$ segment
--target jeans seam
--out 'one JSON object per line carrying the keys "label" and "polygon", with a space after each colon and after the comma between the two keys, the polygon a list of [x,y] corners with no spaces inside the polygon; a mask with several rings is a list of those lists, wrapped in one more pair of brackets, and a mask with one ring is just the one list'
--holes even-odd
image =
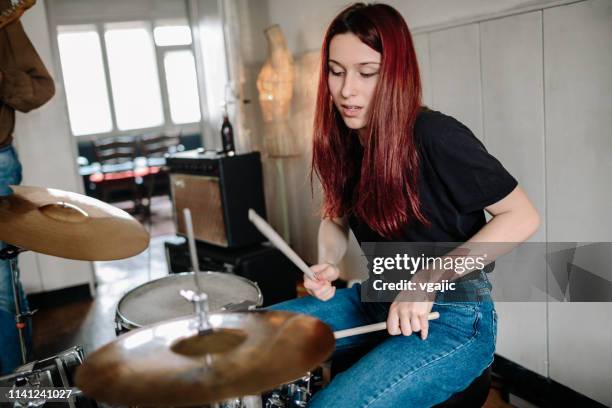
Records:
{"label": "jeans seam", "polygon": [[408,377],[421,370],[427,367],[443,358],[445,358],[463,348],[469,345],[474,342],[480,333],[480,332],[476,327],[480,319],[479,313],[477,316],[474,324],[475,330],[474,335],[470,337],[467,341],[450,350],[446,353],[407,373],[402,376],[396,381],[383,389],[383,390],[379,392],[373,400],[363,406],[363,408],[367,408],[368,407],[377,401],[388,391],[396,386],[403,381]]}
{"label": "jeans seam", "polygon": [[436,302],[438,301],[434,302],[434,305],[443,306],[451,306],[474,311],[479,310],[482,305],[482,302],[478,302],[477,301],[475,305],[468,305],[462,304],[458,302]]}

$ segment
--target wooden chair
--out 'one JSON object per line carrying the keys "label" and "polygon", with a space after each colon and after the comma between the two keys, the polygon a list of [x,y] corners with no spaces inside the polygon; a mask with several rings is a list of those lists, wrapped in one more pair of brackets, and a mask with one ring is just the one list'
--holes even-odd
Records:
{"label": "wooden chair", "polygon": [[128,199],[134,202],[134,210],[140,206],[141,197],[137,180],[143,176],[136,171],[134,162],[136,155],[136,141],[134,137],[126,137],[106,138],[99,140],[91,140],[96,160],[100,165],[100,171],[91,175],[89,179],[100,191],[102,200],[106,202],[111,202],[116,201],[117,193],[127,193]]}
{"label": "wooden chair", "polygon": [[148,171],[144,184],[146,201],[145,210],[148,216],[150,213],[151,198],[154,194],[156,187],[166,186],[168,195],[170,194],[169,181],[169,174],[164,160],[166,156],[179,150],[180,144],[180,133],[173,135],[164,134],[160,135],[145,135],[140,138],[139,144],[142,155],[146,158]]}

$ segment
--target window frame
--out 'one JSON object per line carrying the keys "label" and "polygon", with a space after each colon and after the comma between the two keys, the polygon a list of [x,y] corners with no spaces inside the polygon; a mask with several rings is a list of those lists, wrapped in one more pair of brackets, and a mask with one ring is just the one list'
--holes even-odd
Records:
{"label": "window frame", "polygon": [[[53,41],[57,58],[58,71],[63,81],[63,72],[59,56],[58,33],[58,26],[88,25],[94,27],[100,43],[102,60],[112,124],[112,131],[79,135],[75,135],[72,131],[69,115],[68,116],[70,134],[77,140],[111,137],[139,134],[161,133],[167,131],[179,131],[184,134],[200,133],[201,129],[201,124],[204,116],[202,111],[200,89],[197,88],[200,113],[200,121],[182,124],[175,124],[172,120],[167,82],[163,60],[165,52],[178,50],[182,51],[189,50],[196,60],[192,27],[187,23],[191,31],[192,40],[190,44],[163,46],[156,45],[153,31],[158,19],[138,19],[103,21],[92,21],[66,22],[59,24],[53,24]],[[162,124],[158,126],[124,130],[120,130],[117,125],[117,119],[112,88],[105,36],[105,26],[114,23],[128,23],[131,22],[138,22],[143,24],[152,42],[154,49],[158,80],[161,96],[163,120]]]}

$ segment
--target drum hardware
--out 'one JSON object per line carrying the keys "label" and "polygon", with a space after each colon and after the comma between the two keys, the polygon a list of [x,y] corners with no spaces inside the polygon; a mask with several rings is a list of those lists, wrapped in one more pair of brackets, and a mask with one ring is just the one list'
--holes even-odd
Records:
{"label": "drum hardware", "polygon": [[[14,373],[0,378],[0,387],[10,388],[11,390],[30,389],[37,389],[51,387],[57,388],[58,387],[72,389],[71,398],[60,405],[72,408],[94,408],[98,405],[93,401],[85,397],[80,390],[74,388],[74,371],[83,361],[83,350],[80,346],[76,346],[46,359],[30,362],[16,369]],[[49,403],[44,399],[24,399],[20,400],[16,400],[13,405],[16,408],[30,408],[49,405],[54,406],[54,403]]]}
{"label": "drum hardware", "polygon": [[[250,310],[258,306],[256,303],[250,300],[246,300],[238,303],[229,303],[223,306],[221,310],[228,311],[233,311]],[[253,284],[257,285],[254,281]]]}
{"label": "drum hardware", "polygon": [[322,388],[324,384],[322,369],[320,367],[315,370],[310,372],[294,381],[284,384],[273,390],[262,395],[262,405],[266,408],[299,408],[306,407],[313,394]]}
{"label": "drum hardware", "polygon": [[31,321],[31,319],[36,310],[32,311],[23,311],[22,309],[21,298],[18,285],[19,279],[19,269],[17,266],[17,256],[25,250],[12,245],[8,245],[0,251],[0,260],[8,260],[11,276],[11,281],[15,306],[15,324],[17,329],[19,341],[21,357],[21,363],[24,364],[27,362],[28,351],[24,332],[27,326],[26,321]]}
{"label": "drum hardware", "polygon": [[209,320],[209,311],[208,296],[205,292],[197,293],[190,290],[181,290],[180,293],[184,298],[193,303],[194,307],[194,311],[197,321],[198,336],[202,336],[212,333],[212,327]]}

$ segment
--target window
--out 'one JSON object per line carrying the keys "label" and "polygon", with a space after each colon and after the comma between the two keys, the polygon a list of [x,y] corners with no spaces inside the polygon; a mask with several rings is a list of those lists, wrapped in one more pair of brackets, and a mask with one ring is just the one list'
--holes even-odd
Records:
{"label": "window", "polygon": [[162,125],[164,121],[162,103],[153,43],[148,31],[142,23],[106,24],[105,38],[114,105],[116,114],[117,126],[119,130],[128,130],[153,127]]}
{"label": "window", "polygon": [[193,54],[191,32],[187,22],[183,20],[167,21],[144,21],[83,25],[68,25],[58,26],[58,46],[66,91],[71,129],[74,136],[100,134],[121,134],[143,129],[153,129],[167,126],[192,124],[200,121],[201,117],[195,61]]}
{"label": "window", "polygon": [[68,110],[72,133],[78,135],[110,132],[113,128],[99,36],[94,26],[76,26],[58,30],[58,44],[68,105]]}
{"label": "window", "polygon": [[161,46],[188,45],[192,43],[190,28],[186,25],[160,25],[155,28],[154,35],[156,45]]}
{"label": "window", "polygon": [[164,66],[168,91],[170,109],[172,120],[175,124],[181,124],[195,122],[199,121],[201,116],[197,88],[197,82],[195,64],[194,58],[191,52],[186,50],[167,51],[164,56]]}

